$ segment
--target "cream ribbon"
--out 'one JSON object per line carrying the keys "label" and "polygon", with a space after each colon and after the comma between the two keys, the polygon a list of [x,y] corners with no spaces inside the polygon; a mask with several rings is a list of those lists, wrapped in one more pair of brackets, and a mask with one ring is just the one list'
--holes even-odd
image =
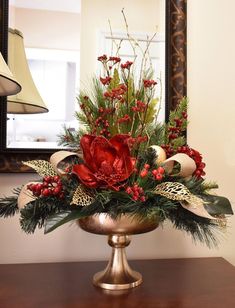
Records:
{"label": "cream ribbon", "polygon": [[163,166],[168,173],[171,173],[173,169],[175,162],[179,163],[180,167],[180,171],[176,174],[173,175],[175,176],[179,176],[186,177],[191,176],[196,169],[196,166],[195,161],[186,154],[182,153],[179,153],[169,158],[163,162]]}
{"label": "cream ribbon", "polygon": [[50,158],[50,162],[53,168],[58,174],[63,175],[67,173],[63,170],[59,168],[59,164],[65,159],[68,157],[73,156],[79,156],[78,154],[74,152],[65,151],[61,150],[63,151],[58,151],[52,154]]}
{"label": "cream ribbon", "polygon": [[18,202],[18,208],[22,209],[23,208],[29,203],[32,201],[34,201],[36,198],[28,188],[27,190],[27,186],[31,184],[36,184],[39,182],[29,182],[28,184],[24,185],[19,194],[17,202]]}

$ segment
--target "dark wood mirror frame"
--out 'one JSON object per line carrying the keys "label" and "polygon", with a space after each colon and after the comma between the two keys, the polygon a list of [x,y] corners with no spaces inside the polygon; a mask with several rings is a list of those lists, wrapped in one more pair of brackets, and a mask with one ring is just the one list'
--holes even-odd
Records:
{"label": "dark wood mirror frame", "polygon": [[[165,112],[167,121],[170,110],[174,109],[177,104],[182,97],[186,96],[186,33],[187,17],[186,12],[187,0],[166,0],[166,101]],[[4,173],[15,172],[31,172],[27,167],[22,165],[21,160],[46,159],[56,150],[48,149],[6,149],[6,97],[1,97],[0,100],[0,172]],[[0,4],[0,51],[7,62],[8,25],[8,0],[2,0]]]}

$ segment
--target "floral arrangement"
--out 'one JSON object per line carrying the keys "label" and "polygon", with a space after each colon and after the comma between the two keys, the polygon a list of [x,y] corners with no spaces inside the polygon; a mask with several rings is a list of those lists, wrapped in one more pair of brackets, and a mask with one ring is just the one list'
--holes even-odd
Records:
{"label": "floral arrangement", "polygon": [[67,127],[60,139],[61,144],[69,146],[70,151],[59,151],[53,154],[49,161],[39,160],[23,162],[24,164],[33,168],[41,178],[14,190],[14,195],[10,197],[1,197],[0,202],[0,215],[5,218],[20,212],[20,223],[23,230],[28,233],[33,233],[35,229],[44,227],[46,233],[50,232],[65,223],[99,213],[106,213],[114,218],[124,214],[136,215],[140,219],[156,218],[163,222],[170,219],[175,228],[183,230],[191,234],[194,240],[198,240],[210,246],[217,243],[216,232],[226,226],[226,217],[233,214],[230,202],[225,197],[209,194],[209,190],[217,188],[216,183],[208,183],[204,180],[205,172],[205,164],[200,153],[187,145],[185,135],[187,124],[187,99],[183,98],[175,110],[171,112],[168,122],[163,124],[158,122],[159,101],[155,96],[155,90],[159,83],[153,79],[151,70],[142,70],[138,81],[134,79],[133,63],[129,61],[123,62],[119,57],[103,55],[97,58],[103,69],[102,76],[94,79],[89,90],[81,93],[78,99],[80,110],[76,115],[82,127],[78,132],[71,132]]}

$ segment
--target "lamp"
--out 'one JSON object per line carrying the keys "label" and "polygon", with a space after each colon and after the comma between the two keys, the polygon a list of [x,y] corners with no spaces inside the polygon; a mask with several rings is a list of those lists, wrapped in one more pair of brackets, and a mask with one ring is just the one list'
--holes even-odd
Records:
{"label": "lamp", "polygon": [[7,65],[1,53],[0,54],[0,96],[2,96],[13,95],[17,93],[21,90],[21,86],[15,78],[10,70]]}
{"label": "lamp", "polygon": [[31,75],[26,57],[23,40],[23,36],[21,32],[15,29],[14,30],[9,28],[8,54],[9,64],[10,69],[19,81],[22,86],[21,92],[15,95],[8,96],[7,101],[7,113],[18,114],[29,114],[44,113],[49,111],[42,99],[35,85]]}

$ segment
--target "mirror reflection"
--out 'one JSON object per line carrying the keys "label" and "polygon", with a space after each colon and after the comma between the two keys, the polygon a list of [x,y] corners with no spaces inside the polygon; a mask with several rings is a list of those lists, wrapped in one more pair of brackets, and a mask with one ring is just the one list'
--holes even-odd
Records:
{"label": "mirror reflection", "polygon": [[[16,29],[22,33],[26,56],[31,75],[42,100],[49,111],[45,113],[31,114],[27,112],[20,114],[9,113],[7,123],[7,148],[45,148],[54,149],[58,148],[58,134],[62,133],[64,125],[74,131],[79,127],[74,115],[77,107],[76,98],[80,88],[88,88],[90,80],[94,74],[99,73],[99,65],[96,60],[99,55],[106,54],[116,54],[115,47],[120,46],[119,55],[123,60],[134,61],[133,47],[129,44],[126,26],[121,12],[124,7],[128,25],[128,32],[134,40],[138,41],[139,47],[134,50],[138,60],[141,56],[142,51],[146,49],[149,40],[156,31],[148,52],[155,74],[154,78],[160,78],[162,87],[158,89],[157,97],[161,97],[161,107],[158,120],[164,120],[165,52],[165,0],[119,0],[115,1],[103,0],[96,1],[88,0],[52,0],[48,1],[34,0],[10,0],[9,5],[9,25],[10,29]],[[137,61],[135,66],[139,69]]]}

